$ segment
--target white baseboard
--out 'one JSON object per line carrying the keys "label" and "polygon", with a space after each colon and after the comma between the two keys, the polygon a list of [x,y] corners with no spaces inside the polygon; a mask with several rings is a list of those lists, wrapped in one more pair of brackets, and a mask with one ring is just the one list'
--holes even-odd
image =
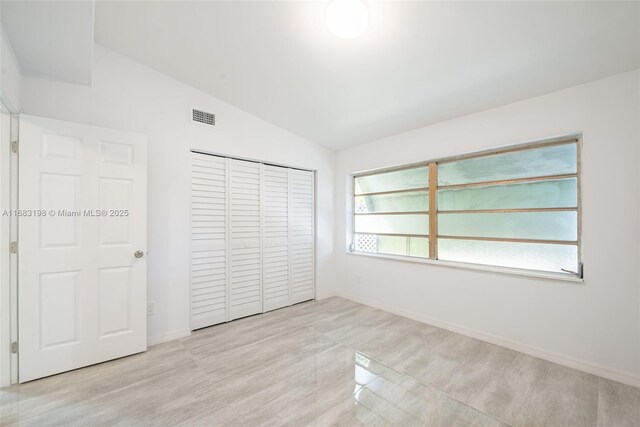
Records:
{"label": "white baseboard", "polygon": [[372,300],[345,293],[338,293],[337,296],[359,303],[434,326],[500,346],[532,356],[591,374],[636,387],[640,387],[640,377],[630,374],[613,370],[605,367],[570,357],[549,352],[539,348],[483,332],[459,326],[449,322],[436,319],[414,312]]}
{"label": "white baseboard", "polygon": [[182,338],[186,337],[191,335],[191,329],[184,329],[170,332],[166,334],[153,337],[149,337],[147,341],[149,347],[162,343]]}

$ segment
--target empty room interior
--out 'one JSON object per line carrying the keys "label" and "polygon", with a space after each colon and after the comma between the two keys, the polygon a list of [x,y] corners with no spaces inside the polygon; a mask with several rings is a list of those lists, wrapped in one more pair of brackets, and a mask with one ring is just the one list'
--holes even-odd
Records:
{"label": "empty room interior", "polygon": [[519,426],[640,427],[640,110],[640,1],[452,1],[356,0],[218,1],[0,0],[0,426]]}

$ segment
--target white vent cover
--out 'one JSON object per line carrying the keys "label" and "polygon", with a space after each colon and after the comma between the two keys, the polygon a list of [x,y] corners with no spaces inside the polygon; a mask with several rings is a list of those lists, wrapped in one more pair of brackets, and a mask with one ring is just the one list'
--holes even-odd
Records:
{"label": "white vent cover", "polygon": [[215,114],[196,109],[192,109],[192,121],[201,123],[213,126],[215,126]]}

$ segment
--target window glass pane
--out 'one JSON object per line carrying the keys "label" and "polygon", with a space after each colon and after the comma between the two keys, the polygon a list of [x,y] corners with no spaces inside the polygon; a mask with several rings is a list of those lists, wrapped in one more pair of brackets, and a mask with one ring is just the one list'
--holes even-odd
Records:
{"label": "window glass pane", "polygon": [[403,212],[424,211],[428,211],[428,195],[426,191],[420,192],[411,192],[390,194],[367,196],[355,196],[355,213],[385,212]]}
{"label": "window glass pane", "polygon": [[355,249],[357,252],[376,253],[427,258],[429,249],[428,246],[428,238],[403,236],[378,236],[374,234],[355,234]]}
{"label": "window glass pane", "polygon": [[428,214],[400,214],[396,215],[355,215],[355,233],[370,233],[374,234],[378,233],[405,234],[415,234],[428,235]]}
{"label": "window glass pane", "polygon": [[561,145],[518,151],[502,154],[468,159],[447,163],[443,163],[438,166],[438,185],[447,185],[489,181],[563,174],[576,173],[577,169],[577,143],[570,143]]}
{"label": "window glass pane", "polygon": [[429,257],[429,238],[411,237],[409,239],[409,251],[408,255],[411,256],[427,258]]}
{"label": "window glass pane", "polygon": [[448,236],[515,238],[575,241],[577,237],[577,212],[534,212],[516,213],[442,214],[438,214],[438,234]]}
{"label": "window glass pane", "polygon": [[561,245],[521,243],[439,239],[438,244],[438,258],[443,260],[528,269],[535,270],[561,272],[561,268],[577,272],[577,245]]}
{"label": "window glass pane", "polygon": [[451,189],[438,191],[438,210],[466,210],[489,209],[530,208],[573,207],[577,207],[577,179],[572,177],[567,179],[521,183],[480,187],[453,188]]}
{"label": "window glass pane", "polygon": [[401,170],[391,172],[359,177],[355,177],[355,194],[391,191],[418,188],[424,188],[428,187],[428,168],[425,166],[417,168]]}

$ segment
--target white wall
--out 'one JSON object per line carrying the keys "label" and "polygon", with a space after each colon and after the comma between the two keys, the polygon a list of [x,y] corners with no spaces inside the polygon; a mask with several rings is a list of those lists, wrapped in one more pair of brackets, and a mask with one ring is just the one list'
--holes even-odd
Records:
{"label": "white wall", "polygon": [[[317,235],[317,292],[320,297],[330,293],[335,274],[333,267],[333,200],[335,153],[281,129],[118,54],[97,44],[94,53],[93,84],[88,87],[28,77],[23,77],[22,104],[24,113],[148,134],[148,300],[155,303],[155,314],[149,317],[149,338],[152,343],[184,335],[189,330],[190,164],[189,150],[193,148],[240,157],[267,161],[317,170]],[[216,113],[217,125],[215,129],[190,121],[191,106]]]}
{"label": "white wall", "polygon": [[[416,130],[339,152],[336,179],[336,247],[339,276],[344,278],[338,294],[543,357],[640,386],[640,283],[637,270],[640,252],[640,166],[640,71],[634,71]],[[348,173],[452,155],[577,132],[583,132],[583,238],[585,282],[580,284],[431,265],[426,265],[346,254],[350,202],[346,201]]]}
{"label": "white wall", "polygon": [[21,71],[13,49],[4,31],[0,25],[0,91],[2,92],[4,99],[9,101],[12,107],[17,111],[20,106]]}

